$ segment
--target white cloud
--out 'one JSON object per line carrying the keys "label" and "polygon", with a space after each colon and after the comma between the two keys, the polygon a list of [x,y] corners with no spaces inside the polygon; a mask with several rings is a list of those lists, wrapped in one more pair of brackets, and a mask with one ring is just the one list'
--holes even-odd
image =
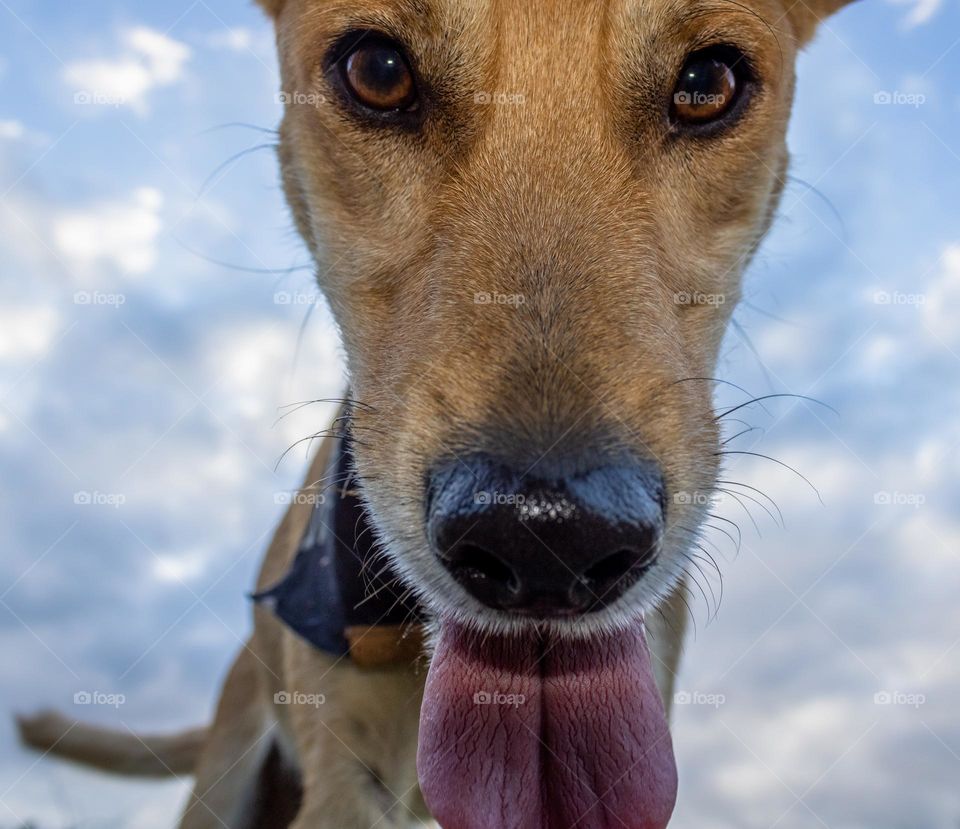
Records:
{"label": "white cloud", "polygon": [[957,315],[960,310],[960,244],[954,244],[947,247],[941,257],[941,272],[930,283],[926,293],[923,309],[924,321],[929,330],[941,341],[949,345],[957,341]]}
{"label": "white cloud", "polygon": [[208,39],[209,45],[214,48],[240,52],[251,50],[255,43],[255,35],[251,29],[244,27],[238,27],[212,33]]}
{"label": "white cloud", "polygon": [[48,147],[51,143],[50,137],[45,133],[28,128],[23,122],[15,119],[0,120],[0,141],[16,142],[25,145],[31,145],[35,147]]}
{"label": "white cloud", "polygon": [[25,128],[21,122],[14,120],[0,120],[0,139],[7,140],[16,140],[22,138],[25,134]]}
{"label": "white cloud", "polygon": [[28,359],[34,359],[46,353],[58,332],[60,320],[56,311],[48,306],[26,307],[15,307],[7,306],[0,309],[0,360],[13,362]]}
{"label": "white cloud", "polygon": [[148,111],[147,97],[154,89],[171,85],[180,80],[191,54],[188,46],[152,29],[141,26],[125,30],[121,36],[121,52],[117,57],[83,60],[69,63],[63,77],[73,90],[75,103],[84,104],[96,104],[117,106],[128,105],[142,115]]}
{"label": "white cloud", "polygon": [[161,582],[186,584],[194,581],[202,575],[205,569],[206,560],[202,550],[191,550],[177,554],[165,555],[158,555],[153,563],[152,570],[153,576]]}
{"label": "white cloud", "polygon": [[163,195],[152,187],[141,187],[134,191],[130,199],[118,202],[106,202],[85,210],[72,211],[61,215],[54,223],[54,241],[59,251],[81,269],[104,263],[112,264],[128,274],[137,275],[147,272],[155,265],[157,258],[157,240],[163,225],[160,213],[163,203]]}
{"label": "white cloud", "polygon": [[903,20],[903,23],[906,28],[914,28],[930,21],[938,12],[943,4],[943,0],[892,0],[896,5],[905,6],[909,6],[910,8],[908,13]]}
{"label": "white cloud", "polygon": [[[217,331],[212,339],[208,353],[211,361],[211,371],[219,380],[209,399],[228,420],[249,420],[269,426],[279,416],[277,407],[300,400],[294,391],[296,367],[308,372],[309,388],[319,397],[334,397],[342,391],[342,368],[336,335],[326,314],[317,315],[299,350],[287,324],[257,323]],[[292,442],[328,425],[324,419],[330,416],[324,407],[307,407],[306,409],[283,419],[277,428],[283,439]]]}
{"label": "white cloud", "polygon": [[892,367],[898,364],[903,353],[903,341],[884,335],[877,335],[865,340],[862,352],[861,365],[870,376],[881,378],[890,377]]}

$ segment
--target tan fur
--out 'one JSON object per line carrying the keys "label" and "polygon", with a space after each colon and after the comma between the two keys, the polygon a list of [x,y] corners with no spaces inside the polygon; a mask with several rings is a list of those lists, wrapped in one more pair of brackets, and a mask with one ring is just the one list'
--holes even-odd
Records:
{"label": "tan fur", "polygon": [[[286,106],[279,147],[283,181],[297,227],[317,261],[319,280],[342,333],[356,407],[353,417],[358,473],[371,516],[394,561],[431,607],[448,613],[481,614],[426,553],[423,485],[430,463],[463,452],[488,451],[534,466],[541,458],[620,450],[659,461],[670,493],[711,492],[718,467],[718,439],[709,383],[726,323],[738,297],[740,276],[775,214],[789,160],[784,139],[793,95],[795,54],[839,0],[260,0],[276,22]],[[253,636],[231,671],[197,768],[196,788],[182,825],[188,829],[248,826],[253,793],[269,746],[300,770],[304,798],[295,829],[358,829],[419,825],[425,814],[415,780],[416,733],[426,660],[398,669],[364,669],[313,650],[259,608]],[[419,132],[372,128],[347,114],[321,68],[324,52],[340,34],[355,27],[381,29],[404,42],[438,98]],[[762,86],[735,130],[709,140],[679,140],[664,128],[663,108],[686,56],[701,45],[732,41],[752,57]],[[671,500],[663,556],[635,595],[634,612],[659,604],[647,618],[657,683],[669,708],[685,625],[683,554],[703,517],[702,506]],[[88,746],[79,748],[65,721],[51,720],[37,745],[118,771],[143,755],[127,739],[82,731]],[[297,502],[284,517],[268,552],[257,586],[271,585],[287,570],[309,517],[310,504]],[[277,705],[280,691],[325,695],[324,705]],[[306,485],[322,479],[329,468],[328,444],[313,463]],[[194,734],[165,747],[166,756],[190,756]],[[511,305],[475,302],[479,293],[520,298]],[[478,104],[476,93],[511,95],[513,103]],[[677,298],[692,295],[721,301],[685,303]]]}
{"label": "tan fur", "polygon": [[208,737],[208,728],[191,729],[178,735],[137,735],[127,732],[92,727],[67,718],[58,713],[47,711],[17,718],[18,729],[24,742],[42,752],[49,752],[78,763],[122,775],[166,777],[172,775],[190,775],[195,770],[197,760]]}

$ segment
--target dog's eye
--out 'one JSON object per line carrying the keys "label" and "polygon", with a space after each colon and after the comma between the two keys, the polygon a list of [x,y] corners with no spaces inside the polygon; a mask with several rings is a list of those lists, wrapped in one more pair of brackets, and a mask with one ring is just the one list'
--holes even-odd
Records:
{"label": "dog's eye", "polygon": [[417,100],[417,89],[409,62],[400,47],[386,40],[376,39],[363,42],[345,56],[340,65],[345,85],[349,91],[360,104],[371,109],[383,112],[409,111],[415,107]]}
{"label": "dog's eye", "polygon": [[689,56],[675,85],[671,109],[672,120],[678,125],[695,127],[718,121],[731,111],[748,80],[748,67],[742,53],[731,47],[713,47],[696,52]]}

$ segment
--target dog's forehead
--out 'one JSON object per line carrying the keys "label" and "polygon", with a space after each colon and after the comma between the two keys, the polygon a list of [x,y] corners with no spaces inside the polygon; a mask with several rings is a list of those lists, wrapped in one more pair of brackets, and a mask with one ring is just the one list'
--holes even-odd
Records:
{"label": "dog's forehead", "polygon": [[702,29],[719,24],[762,25],[773,37],[789,30],[790,0],[288,0],[287,6],[295,6],[316,25],[338,25],[352,23],[398,28],[414,37],[440,34],[454,39],[458,34],[479,38],[484,42],[526,43],[531,47],[575,33],[586,39],[580,45],[587,48],[593,38],[604,37],[614,40],[622,34],[643,34],[681,37],[690,28]]}

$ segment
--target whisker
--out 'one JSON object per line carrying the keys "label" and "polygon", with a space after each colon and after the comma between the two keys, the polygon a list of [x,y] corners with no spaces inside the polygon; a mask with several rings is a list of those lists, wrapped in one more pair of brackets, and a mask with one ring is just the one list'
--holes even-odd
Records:
{"label": "whisker", "polygon": [[711,583],[705,572],[700,566],[695,556],[688,553],[684,553],[684,558],[688,560],[697,570],[702,575],[713,600],[713,611],[703,588],[698,579],[693,578],[694,583],[696,584],[704,599],[708,614],[708,623],[709,625],[716,616],[719,611],[719,606]]}
{"label": "whisker", "polygon": [[744,498],[756,504],[762,508],[781,529],[786,529],[778,522],[776,517],[762,501],[744,493],[737,493],[728,489],[718,487],[718,491],[726,494],[736,499],[742,506],[742,502],[738,499]]}
{"label": "whisker", "polygon": [[225,172],[230,165],[255,152],[265,149],[277,149],[279,145],[275,143],[266,143],[247,148],[235,154],[216,167],[204,181],[201,185],[195,197],[195,201],[201,200],[216,182],[213,181],[221,172]]}
{"label": "whisker", "polygon": [[758,397],[751,400],[728,409],[716,416],[715,420],[720,420],[731,414],[748,406],[768,400],[782,398],[789,398],[814,403],[827,409],[839,417],[839,412],[827,403],[805,395],[786,393],[775,393]]}
{"label": "whisker", "polygon": [[211,257],[194,249],[178,238],[174,237],[175,242],[184,250],[210,264],[240,272],[278,276],[284,276],[303,271],[313,271],[315,266],[307,264],[275,269],[244,266],[231,263]]}
{"label": "whisker", "polygon": [[729,486],[738,486],[752,491],[765,498],[773,506],[780,518],[780,524],[785,530],[785,521],[781,510],[775,500],[761,490],[753,486],[730,480],[718,480],[717,483]]}
{"label": "whisker", "polygon": [[718,490],[731,497],[738,503],[747,515],[751,522],[756,532],[758,537],[762,538],[762,534],[758,525],[754,517],[737,495],[727,490]]}
{"label": "whisker", "polygon": [[[350,436],[340,432],[335,432],[332,430],[322,430],[318,432],[296,441],[283,452],[275,465],[274,470],[276,472],[286,456],[298,446],[304,443],[308,443],[308,454],[309,448],[313,441],[320,438],[329,437],[344,439]],[[353,442],[360,445],[365,446],[363,442],[357,441],[354,437]]]}
{"label": "whisker", "polygon": [[198,136],[208,135],[219,131],[231,128],[244,128],[260,132],[266,134],[275,135],[279,135],[279,130],[248,123],[235,121],[214,126],[197,133]]}
{"label": "whisker", "polygon": [[756,426],[750,426],[721,442],[721,446],[725,446],[740,437],[755,431],[763,431],[762,427]]}
{"label": "whisker", "polygon": [[768,386],[774,389],[774,382],[767,367],[755,345],[743,326],[735,317],[732,317],[730,323],[731,328],[735,331],[754,358],[762,373]]}
{"label": "whisker", "polygon": [[[724,561],[728,561],[718,544],[703,531],[707,529],[713,529],[719,532],[725,532],[722,528],[714,527],[713,525],[705,524],[696,530],[683,526],[678,525],[677,529],[684,531],[693,539],[692,543],[697,544],[701,543],[709,544]],[[733,543],[733,538],[727,532],[727,536]]]}
{"label": "whisker", "polygon": [[687,613],[694,630],[694,639],[696,640],[698,633],[696,618],[688,599],[689,593],[689,587],[685,581],[681,589],[677,591],[677,595],[683,603],[687,611]]}
{"label": "whisker", "polygon": [[286,408],[323,403],[334,403],[349,407],[356,407],[363,408],[370,412],[377,412],[376,408],[362,401],[352,398],[321,398],[287,404],[277,408],[281,410]]}
{"label": "whisker", "polygon": [[849,232],[844,219],[833,203],[820,189],[801,178],[791,175],[786,176],[790,182],[799,184],[806,188],[808,192],[812,192],[826,205],[839,225],[844,242],[849,239]]}
{"label": "whisker", "polygon": [[775,458],[759,453],[741,450],[727,450],[714,454],[723,455],[742,455],[751,456],[764,459],[779,465],[791,471],[805,482],[816,494],[821,505],[825,505],[819,491],[809,479],[797,470],[786,463]]}
{"label": "whisker", "polygon": [[[742,542],[742,533],[738,524],[732,520],[708,511],[706,515],[711,518],[722,521],[732,526],[737,532],[737,546],[738,552]],[[710,526],[709,524],[705,524],[705,526]]]}

